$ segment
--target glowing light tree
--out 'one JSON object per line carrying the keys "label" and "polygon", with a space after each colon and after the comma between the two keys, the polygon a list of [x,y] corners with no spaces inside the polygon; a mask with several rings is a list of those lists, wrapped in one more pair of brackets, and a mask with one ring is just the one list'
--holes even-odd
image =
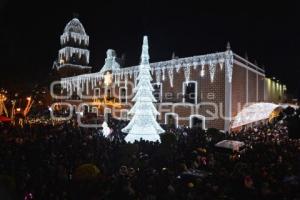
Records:
{"label": "glowing light tree", "polygon": [[132,101],[136,103],[134,105],[131,109],[128,114],[133,115],[132,119],[126,127],[122,129],[122,132],[129,134],[125,137],[125,141],[128,142],[133,143],[134,141],[138,141],[142,140],[151,141],[155,142],[156,141],[160,142],[160,134],[165,132],[160,126],[156,120],[156,116],[160,114],[159,113],[152,102],[157,102],[153,94],[154,89],[151,83],[152,79],[150,72],[149,56],[148,49],[148,40],[147,36],[144,36],[143,41],[142,51],[141,58],[141,63],[139,67],[139,74],[137,78],[138,83],[134,89],[135,95]]}

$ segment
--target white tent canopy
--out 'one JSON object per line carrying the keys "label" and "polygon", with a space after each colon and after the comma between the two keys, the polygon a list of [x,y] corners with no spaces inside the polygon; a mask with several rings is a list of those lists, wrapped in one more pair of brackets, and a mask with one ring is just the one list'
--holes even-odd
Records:
{"label": "white tent canopy", "polygon": [[254,103],[243,108],[236,116],[232,122],[231,128],[235,128],[238,127],[255,122],[262,120],[268,119],[273,111],[278,107],[279,107],[279,105],[271,103]]}
{"label": "white tent canopy", "polygon": [[288,103],[284,103],[282,104],[278,104],[284,109],[288,108],[286,107],[291,107],[295,109],[298,109],[300,107],[297,105]]}
{"label": "white tent canopy", "polygon": [[241,148],[242,147],[245,145],[244,142],[237,141],[231,140],[224,140],[222,141],[221,141],[215,144],[215,147],[223,148],[232,150],[239,151]]}

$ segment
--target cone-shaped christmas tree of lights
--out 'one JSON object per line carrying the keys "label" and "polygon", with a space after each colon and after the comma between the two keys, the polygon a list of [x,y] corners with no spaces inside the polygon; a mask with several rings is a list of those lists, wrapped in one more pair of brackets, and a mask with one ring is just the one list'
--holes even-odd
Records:
{"label": "cone-shaped christmas tree of lights", "polygon": [[134,105],[131,109],[128,114],[133,115],[132,119],[126,127],[122,129],[122,132],[129,134],[125,138],[125,142],[131,142],[143,140],[150,141],[159,141],[160,143],[160,138],[159,134],[165,132],[160,126],[156,120],[156,116],[160,114],[159,113],[152,102],[157,102],[153,94],[154,89],[151,83],[152,79],[150,72],[149,56],[148,49],[148,39],[145,35],[143,39],[143,44],[141,58],[141,62],[139,68],[139,74],[137,78],[138,83],[134,89],[135,95],[132,101],[136,103]]}

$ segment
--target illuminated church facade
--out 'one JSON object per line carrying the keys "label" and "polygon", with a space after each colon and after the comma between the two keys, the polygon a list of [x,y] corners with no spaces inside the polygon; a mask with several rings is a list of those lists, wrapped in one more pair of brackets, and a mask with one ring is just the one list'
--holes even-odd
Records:
{"label": "illuminated church facade", "polygon": [[[204,128],[217,128],[226,131],[230,129],[231,122],[245,104],[260,102],[281,102],[284,96],[285,86],[265,77],[265,73],[263,69],[234,53],[228,44],[225,51],[209,54],[180,58],[174,58],[164,61],[150,63],[154,93],[157,101],[156,106],[160,114],[158,122],[171,126],[186,126]],[[78,111],[84,104],[85,112],[105,116],[110,113],[114,118],[125,120],[131,119],[128,113],[133,104],[131,100],[134,96],[133,92],[139,72],[139,65],[126,67],[121,65],[115,51],[111,49],[107,50],[106,58],[103,66],[99,72],[92,73],[89,64],[88,36],[79,20],[74,18],[67,25],[61,38],[62,48],[59,52],[58,59],[54,63],[54,67],[61,76],[60,80],[63,90],[69,96],[63,101],[74,105]],[[149,43],[151,49],[151,36]]]}

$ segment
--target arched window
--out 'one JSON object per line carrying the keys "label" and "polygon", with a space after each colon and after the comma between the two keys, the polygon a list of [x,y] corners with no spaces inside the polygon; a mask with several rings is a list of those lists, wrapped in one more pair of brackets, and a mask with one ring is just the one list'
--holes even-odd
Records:
{"label": "arched window", "polygon": [[152,84],[154,89],[153,94],[157,101],[158,102],[162,102],[162,83],[154,83]]}
{"label": "arched window", "polygon": [[89,105],[87,104],[83,104],[79,107],[82,108],[78,111],[82,112],[83,115],[86,115],[89,111]]}
{"label": "arched window", "polygon": [[127,88],[125,87],[120,87],[119,90],[119,99],[120,103],[127,103]]}
{"label": "arched window", "polygon": [[171,127],[173,127],[177,128],[178,126],[178,114],[176,113],[165,113],[165,124]]}
{"label": "arched window", "polygon": [[206,129],[205,122],[205,117],[201,115],[191,115],[190,118],[189,124],[190,128],[202,128],[203,130]]}
{"label": "arched window", "polygon": [[128,110],[126,109],[122,109],[120,112],[120,119],[123,120],[127,121],[128,119]]}
{"label": "arched window", "polygon": [[107,121],[108,121],[108,120],[111,116],[112,111],[111,110],[110,108],[105,108],[104,111],[104,120]]}
{"label": "arched window", "polygon": [[98,108],[96,107],[92,107],[92,113],[96,113],[97,117],[99,113],[98,112]]}
{"label": "arched window", "polygon": [[100,98],[100,88],[94,88],[94,97],[96,98]]}
{"label": "arched window", "polygon": [[112,92],[110,87],[105,87],[105,96],[109,101],[112,97]]}

